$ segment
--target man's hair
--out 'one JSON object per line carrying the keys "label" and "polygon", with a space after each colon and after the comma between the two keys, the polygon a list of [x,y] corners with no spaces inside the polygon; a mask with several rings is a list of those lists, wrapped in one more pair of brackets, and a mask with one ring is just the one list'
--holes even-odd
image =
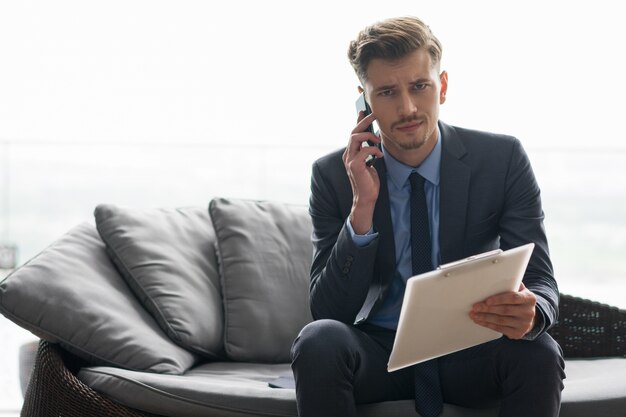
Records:
{"label": "man's hair", "polygon": [[438,66],[441,60],[442,48],[441,44],[426,24],[418,18],[409,16],[386,19],[367,27],[360,32],[355,40],[351,41],[348,51],[348,58],[360,81],[364,82],[367,78],[367,68],[371,60],[378,58],[389,60],[399,59],[421,48],[426,48],[431,57],[433,67]]}

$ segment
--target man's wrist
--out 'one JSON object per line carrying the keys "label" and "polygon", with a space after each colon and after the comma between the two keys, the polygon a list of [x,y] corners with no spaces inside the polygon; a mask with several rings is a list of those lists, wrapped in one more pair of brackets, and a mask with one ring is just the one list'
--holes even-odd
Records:
{"label": "man's wrist", "polygon": [[359,206],[355,204],[351,211],[348,219],[354,232],[359,235],[365,235],[372,229],[373,225],[373,217],[374,205],[371,207],[367,206],[365,207]]}
{"label": "man's wrist", "polygon": [[530,330],[523,336],[523,339],[528,340],[533,340],[543,332],[545,325],[545,320],[543,315],[539,309],[535,309],[535,314],[533,318]]}
{"label": "man's wrist", "polygon": [[363,247],[366,246],[374,240],[378,235],[375,231],[374,233],[373,225],[365,234],[357,234],[354,230],[350,221],[350,219],[347,219],[346,226],[351,237],[353,242],[359,247]]}

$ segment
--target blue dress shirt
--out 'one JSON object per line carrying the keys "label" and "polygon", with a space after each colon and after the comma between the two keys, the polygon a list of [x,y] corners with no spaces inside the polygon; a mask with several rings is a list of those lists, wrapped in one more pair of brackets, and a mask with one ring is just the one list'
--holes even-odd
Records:
{"label": "blue dress shirt", "polygon": [[[432,246],[432,260],[433,268],[440,264],[439,234],[439,211],[441,148],[440,132],[438,131],[437,142],[433,150],[419,166],[413,167],[404,164],[392,157],[382,146],[387,172],[387,181],[394,237],[396,258],[396,266],[393,279],[385,300],[380,308],[373,315],[368,318],[367,322],[381,327],[392,329],[397,329],[398,322],[407,279],[412,276],[412,267],[410,238],[410,199],[411,187],[408,179],[411,173],[415,171],[425,178],[425,190],[429,216],[429,222]],[[347,226],[357,246],[365,246],[379,235],[375,230],[371,230],[367,235],[356,235],[348,219]]]}

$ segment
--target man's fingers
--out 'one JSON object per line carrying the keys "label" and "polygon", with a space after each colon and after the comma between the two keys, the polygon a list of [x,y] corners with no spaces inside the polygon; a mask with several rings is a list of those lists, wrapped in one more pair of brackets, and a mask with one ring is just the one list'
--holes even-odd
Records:
{"label": "man's fingers", "polygon": [[470,318],[477,324],[496,331],[505,335],[511,339],[521,339],[533,326],[533,321],[536,313],[535,306],[537,297],[524,287],[523,291],[500,294],[489,298],[482,302],[475,304],[470,312]]}
{"label": "man's fingers", "polygon": [[378,136],[368,131],[367,128],[376,118],[374,113],[365,116],[363,111],[360,111],[358,117],[358,122],[351,134],[349,142],[344,153],[344,162],[347,164],[356,159],[363,162],[367,159],[368,155],[372,155],[376,157],[382,157],[382,152],[375,146],[370,149],[366,150],[367,146],[363,144],[369,141],[369,143],[378,144],[382,141]]}
{"label": "man's fingers", "polygon": [[525,333],[524,331],[517,327],[508,326],[495,324],[489,322],[479,323],[477,321],[477,324],[495,331],[504,335],[510,339],[516,340],[524,337]]}
{"label": "man's fingers", "polygon": [[355,134],[353,133],[365,132],[369,125],[371,125],[376,118],[376,115],[373,113],[368,114],[370,115],[364,116],[364,111],[360,111],[358,116],[357,123],[357,124],[351,133]]}
{"label": "man's fingers", "polygon": [[523,320],[518,317],[512,316],[503,316],[495,314],[483,313],[470,313],[470,317],[476,324],[493,330],[503,334],[512,339],[520,339],[526,334],[530,326],[527,320]]}
{"label": "man's fingers", "polygon": [[484,312],[490,314],[494,314],[502,316],[518,316],[523,314],[524,309],[519,307],[519,305],[511,304],[504,304],[500,305],[488,305],[485,307],[480,307],[474,310],[476,312]]}
{"label": "man's fingers", "polygon": [[364,133],[360,133],[352,134],[350,141],[344,153],[344,163],[349,164],[355,160],[364,163],[368,156],[371,155],[378,158],[383,157],[382,151],[376,146],[364,146],[364,142],[373,138],[379,140],[376,136],[368,132]]}
{"label": "man's fingers", "polygon": [[536,296],[531,292],[524,287],[522,290],[520,286],[520,291],[515,291],[498,294],[490,297],[486,299],[483,303],[489,306],[493,306],[511,304],[517,305],[530,304],[536,304]]}

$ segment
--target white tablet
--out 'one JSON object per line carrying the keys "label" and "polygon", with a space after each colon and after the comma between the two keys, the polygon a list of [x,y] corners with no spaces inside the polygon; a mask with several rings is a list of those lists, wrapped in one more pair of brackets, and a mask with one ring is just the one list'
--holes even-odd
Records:
{"label": "white tablet", "polygon": [[518,290],[534,247],[533,242],[525,245],[505,251],[498,250],[484,253],[442,266],[435,270],[408,279],[405,292],[395,340],[388,364],[388,372],[393,371],[499,338],[502,334],[474,323],[468,315],[473,305],[493,295],[504,292]]}

